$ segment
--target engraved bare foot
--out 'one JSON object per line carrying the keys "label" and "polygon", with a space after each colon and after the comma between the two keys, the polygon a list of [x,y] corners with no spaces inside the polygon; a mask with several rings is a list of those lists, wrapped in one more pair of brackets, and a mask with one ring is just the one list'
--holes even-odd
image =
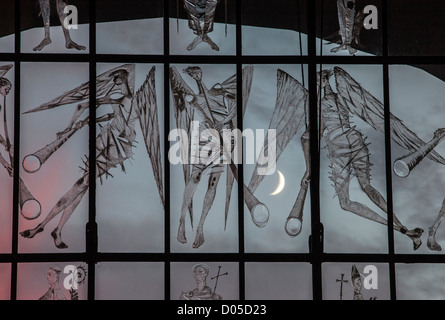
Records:
{"label": "engraved bare foot", "polygon": [[194,41],[187,46],[187,50],[190,51],[194,49],[195,49],[196,46],[203,41],[202,37],[201,36],[198,36],[193,40]]}
{"label": "engraved bare foot", "polygon": [[178,230],[177,240],[181,243],[185,244],[187,241],[185,233],[185,228],[184,223],[180,223]]}
{"label": "engraved bare foot", "polygon": [[208,35],[204,35],[202,38],[202,41],[208,43],[211,47],[213,50],[218,51],[220,50],[218,46],[214,43]]}
{"label": "engraved bare foot", "polygon": [[203,228],[198,227],[196,233],[196,235],[195,240],[193,244],[193,248],[199,248],[205,241],[203,232]]}
{"label": "engraved bare foot", "polygon": [[347,48],[347,46],[342,44],[342,45],[332,48],[331,51],[332,53],[336,53],[340,51],[348,49]]}
{"label": "engraved bare foot", "polygon": [[60,249],[65,249],[69,247],[62,241],[61,234],[61,233],[57,228],[52,231],[51,236],[53,237],[55,246]]}
{"label": "engraved bare foot", "polygon": [[52,42],[50,38],[44,38],[40,44],[34,48],[33,47],[33,51],[40,51],[46,46],[52,43]]}
{"label": "engraved bare foot", "polygon": [[352,55],[353,55],[358,51],[356,49],[350,46],[347,46],[348,52]]}
{"label": "engraved bare foot", "polygon": [[20,232],[20,235],[25,238],[32,238],[38,233],[42,232],[45,229],[39,224],[36,228],[23,231],[24,232]]}
{"label": "engraved bare foot", "polygon": [[68,49],[76,49],[80,51],[82,50],[86,50],[86,47],[78,44],[71,40],[69,41],[67,41],[65,47]]}
{"label": "engraved bare foot", "polygon": [[413,230],[403,230],[406,231],[401,233],[405,233],[413,242],[413,248],[415,251],[419,249],[422,243],[421,239],[422,233],[423,235],[424,230],[420,228],[416,228]]}
{"label": "engraved bare foot", "polygon": [[434,228],[430,227],[429,230],[429,234],[427,244],[428,248],[433,251],[442,251],[442,247],[436,242],[435,237],[435,232]]}

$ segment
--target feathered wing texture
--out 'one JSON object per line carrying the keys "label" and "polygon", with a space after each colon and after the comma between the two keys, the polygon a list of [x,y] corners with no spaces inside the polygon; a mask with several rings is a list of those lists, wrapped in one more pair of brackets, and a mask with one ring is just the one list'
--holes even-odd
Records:
{"label": "feathered wing texture", "polygon": [[[181,144],[182,143],[187,146],[188,150],[184,150],[181,146],[181,156],[183,160],[183,171],[185,184],[187,185],[191,177],[191,166],[189,163],[189,158],[191,150],[191,139],[190,135],[191,127],[194,116],[194,111],[192,106],[187,101],[187,96],[193,96],[194,92],[193,91],[182,78],[179,72],[175,67],[170,67],[170,79],[173,99],[174,113],[176,121],[176,126],[179,130]],[[191,220],[193,226],[193,218],[192,201],[189,208]],[[185,136],[182,135],[183,132]]]}
{"label": "feathered wing texture", "polygon": [[73,89],[46,103],[38,107],[23,113],[25,114],[42,111],[52,109],[60,106],[67,105],[80,102],[85,100],[89,98],[89,81],[80,86]]}
{"label": "feathered wing texture", "polygon": [[[77,87],[34,109],[24,112],[24,114],[42,111],[65,105],[77,103],[89,99],[90,90],[89,89],[90,84],[87,82]],[[128,74],[128,79],[129,91],[133,93],[135,84],[135,64],[126,64],[107,71],[96,77],[96,96],[99,97],[106,95],[114,89],[114,75],[117,70],[126,70]]]}
{"label": "feathered wing texture", "polygon": [[[281,154],[291,140],[296,134],[306,123],[306,117],[308,105],[308,92],[298,81],[282,70],[278,70],[277,77],[277,95],[276,104],[269,128],[276,130],[276,160],[278,160]],[[268,145],[275,141],[268,141],[268,135],[266,135],[265,142],[251,179],[248,187],[253,194],[265,176],[259,175],[258,170],[261,163],[264,163],[265,159],[264,155],[268,154]]]}
{"label": "feathered wing texture", "polygon": [[[340,102],[353,114],[357,116],[367,123],[376,130],[382,133],[385,133],[384,114],[384,108],[381,102],[373,96],[367,91],[343,69],[335,66],[334,70],[338,94]],[[391,139],[397,144],[411,152],[418,150],[422,146],[426,143],[421,139],[403,123],[404,122],[392,114],[390,114],[391,124]],[[433,150],[428,156],[429,159],[441,164],[445,164],[445,160],[441,155]]]}
{"label": "feathered wing texture", "polygon": [[136,94],[133,100],[133,108],[136,108],[143,137],[151,163],[153,172],[163,206],[165,207],[165,202],[163,189],[162,166],[160,144],[160,134],[158,116],[158,109],[156,96],[155,75],[155,67],[153,67],[148,74],[146,79]]}

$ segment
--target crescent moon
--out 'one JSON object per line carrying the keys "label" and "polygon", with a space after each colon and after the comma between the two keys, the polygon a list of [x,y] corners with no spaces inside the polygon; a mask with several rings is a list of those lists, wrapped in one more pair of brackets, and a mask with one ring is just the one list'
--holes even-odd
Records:
{"label": "crescent moon", "polygon": [[275,191],[269,194],[272,195],[276,195],[280,193],[284,189],[285,185],[285,178],[283,174],[278,170],[279,178],[279,183]]}

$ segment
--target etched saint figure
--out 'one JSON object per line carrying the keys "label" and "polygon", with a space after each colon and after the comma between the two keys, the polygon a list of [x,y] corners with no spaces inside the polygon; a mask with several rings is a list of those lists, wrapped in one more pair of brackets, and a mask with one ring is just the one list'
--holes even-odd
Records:
{"label": "etched saint figure", "polygon": [[351,283],[353,287],[354,292],[353,295],[353,300],[364,300],[362,293],[361,293],[363,286],[360,273],[358,271],[355,265],[352,266],[351,275]]}
{"label": "etched saint figure", "polygon": [[[362,277],[358,271],[356,265],[352,265],[351,276],[351,282],[353,289],[353,300],[355,301],[359,301],[364,300],[364,298],[362,292],[363,286]],[[377,300],[377,297],[372,297],[368,300]]]}
{"label": "etched saint figure", "polygon": [[[41,296],[39,300],[67,300],[61,288],[59,283],[61,270],[58,266],[52,266],[47,269],[47,273],[46,275],[49,287],[47,291]],[[75,289],[71,288],[69,292],[70,292],[70,300],[78,300],[78,294]]]}
{"label": "etched saint figure", "polygon": [[205,264],[198,264],[193,267],[193,275],[195,279],[196,283],[196,288],[190,291],[184,292],[180,295],[180,300],[222,300],[221,296],[215,293],[216,285],[213,291],[207,284],[207,278],[209,274],[210,270],[209,266]]}
{"label": "etched saint figure", "polygon": [[[69,4],[64,0],[55,0],[56,4],[56,9],[61,25],[65,39],[65,46],[67,49],[86,50],[86,47],[78,44],[72,40],[69,30],[66,26],[65,23],[67,16],[65,9]],[[43,48],[52,43],[50,35],[50,26],[51,6],[50,2],[54,0],[39,0],[40,10],[40,15],[42,16],[44,27],[44,38],[38,46],[37,46],[32,50],[36,51],[41,51]]]}

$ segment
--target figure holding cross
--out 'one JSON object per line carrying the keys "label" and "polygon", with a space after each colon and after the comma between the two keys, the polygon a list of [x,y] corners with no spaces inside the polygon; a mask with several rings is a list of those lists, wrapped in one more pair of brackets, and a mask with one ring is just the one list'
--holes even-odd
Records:
{"label": "figure holding cross", "polygon": [[180,300],[222,300],[221,296],[215,293],[217,286],[219,277],[229,274],[228,273],[220,274],[221,265],[219,268],[217,276],[213,277],[212,280],[216,279],[215,287],[213,291],[206,283],[206,280],[210,270],[209,266],[205,264],[198,264],[193,267],[193,272],[197,287],[193,290],[187,292],[183,292],[180,296]]}

